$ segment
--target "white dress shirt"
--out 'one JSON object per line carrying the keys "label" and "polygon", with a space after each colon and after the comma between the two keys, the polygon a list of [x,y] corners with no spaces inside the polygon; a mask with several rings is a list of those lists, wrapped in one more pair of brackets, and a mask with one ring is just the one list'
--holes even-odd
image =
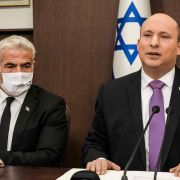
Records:
{"label": "white dress shirt", "polygon": [[[8,138],[7,147],[7,151],[10,151],[11,149],[12,140],[13,136],[14,129],[19,113],[25,97],[27,93],[27,91],[21,95],[17,97],[16,96],[14,100],[11,104],[10,108],[11,114],[11,118],[10,122]],[[8,96],[7,94],[0,89],[0,122],[1,120],[1,119],[4,109],[6,105],[6,99]]]}
{"label": "white dress shirt", "polygon": [[[149,119],[149,102],[153,92],[149,84],[149,83],[154,80],[146,74],[142,68],[141,75],[141,95],[142,111],[143,123],[144,129],[146,124]],[[169,72],[159,79],[160,80],[165,83],[165,84],[162,89],[162,91],[164,102],[164,109],[165,111],[167,107],[169,107],[170,100],[172,89],[174,78],[175,72],[175,68],[169,71]],[[145,140],[146,158],[146,170],[149,170],[149,130],[148,128],[145,134]],[[165,115],[165,120],[166,122],[167,115],[164,111]]]}

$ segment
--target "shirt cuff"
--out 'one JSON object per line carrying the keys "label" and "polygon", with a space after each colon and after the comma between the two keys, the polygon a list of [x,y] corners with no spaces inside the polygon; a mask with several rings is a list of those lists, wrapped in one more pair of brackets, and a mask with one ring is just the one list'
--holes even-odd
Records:
{"label": "shirt cuff", "polygon": [[106,158],[101,157],[97,159],[102,159],[106,160]]}

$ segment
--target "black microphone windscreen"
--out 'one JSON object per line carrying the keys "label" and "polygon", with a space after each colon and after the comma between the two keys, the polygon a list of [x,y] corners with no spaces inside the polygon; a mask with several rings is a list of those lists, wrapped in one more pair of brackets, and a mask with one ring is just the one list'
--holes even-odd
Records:
{"label": "black microphone windscreen", "polygon": [[152,112],[154,113],[158,113],[160,111],[160,107],[156,105],[152,107]]}
{"label": "black microphone windscreen", "polygon": [[94,172],[89,170],[81,170],[83,171],[79,171],[73,174],[70,180],[100,180],[99,176]]}

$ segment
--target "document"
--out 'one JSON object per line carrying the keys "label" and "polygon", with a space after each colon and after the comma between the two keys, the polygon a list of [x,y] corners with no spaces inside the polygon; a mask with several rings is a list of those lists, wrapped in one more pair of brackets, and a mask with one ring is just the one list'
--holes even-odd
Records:
{"label": "document", "polygon": [[[127,174],[128,180],[153,180],[154,172],[140,171],[128,171]],[[118,171],[108,170],[106,174],[104,175],[100,175],[100,179],[103,180],[109,180],[111,179],[116,180],[120,180],[123,174],[123,171]],[[166,172],[158,172],[157,176],[157,180],[180,180],[180,178],[174,176],[174,174]],[[76,172],[81,171],[86,169],[82,169],[74,168],[68,171],[63,175],[56,180],[70,180],[71,176]]]}

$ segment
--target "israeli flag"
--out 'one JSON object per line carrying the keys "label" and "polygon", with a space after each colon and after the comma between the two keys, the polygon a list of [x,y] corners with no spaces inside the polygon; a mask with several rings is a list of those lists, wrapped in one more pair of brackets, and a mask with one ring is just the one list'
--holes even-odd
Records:
{"label": "israeli flag", "polygon": [[141,66],[141,62],[138,55],[137,46],[137,42],[140,35],[140,28],[145,19],[151,15],[150,5],[150,1],[148,0],[120,0],[119,7],[118,20],[117,25],[116,38],[114,55],[113,66],[113,74],[114,78],[118,78],[139,70]]}

